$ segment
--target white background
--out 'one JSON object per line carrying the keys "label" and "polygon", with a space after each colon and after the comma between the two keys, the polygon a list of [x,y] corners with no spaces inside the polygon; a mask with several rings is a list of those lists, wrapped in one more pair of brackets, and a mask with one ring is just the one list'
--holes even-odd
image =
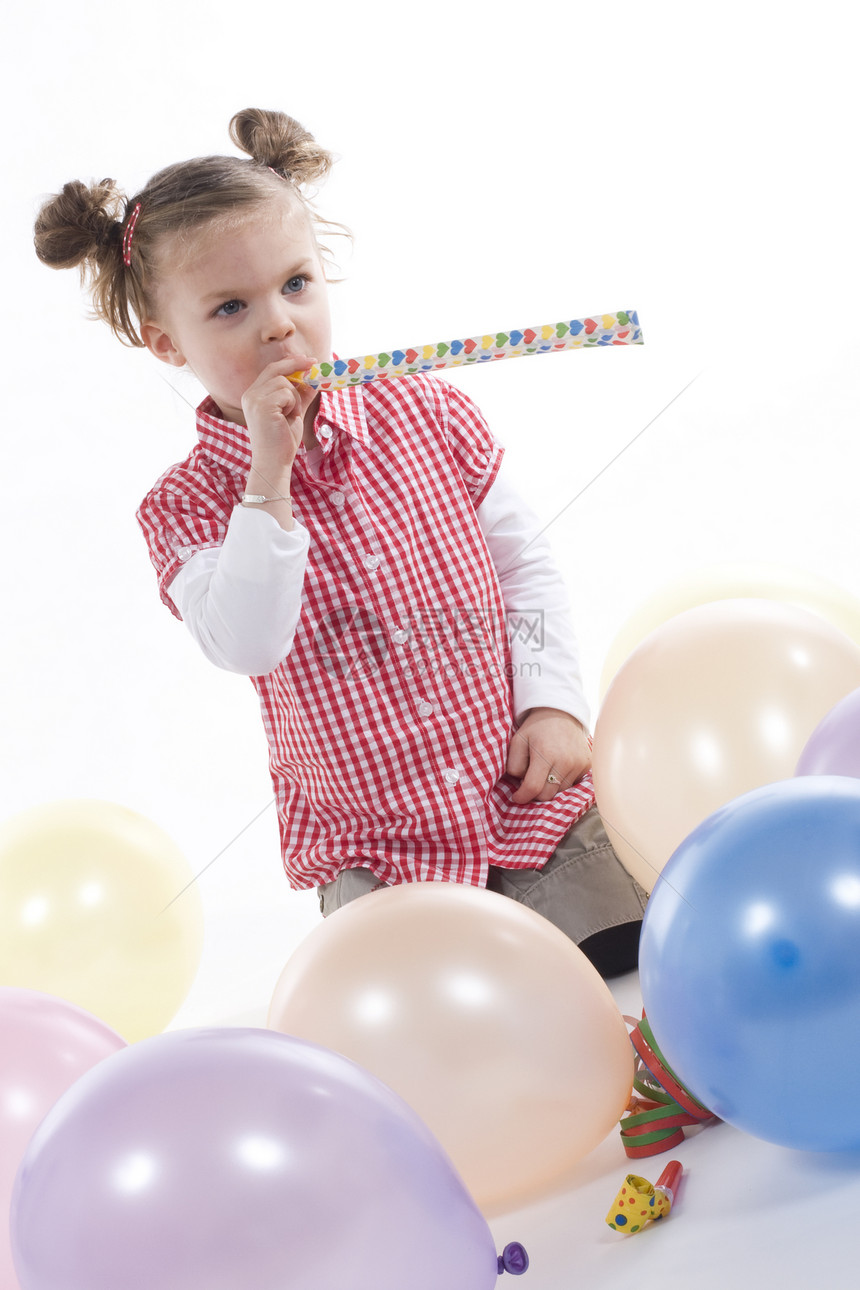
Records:
{"label": "white background", "polygon": [[[120,801],[171,832],[200,877],[208,934],[199,979],[174,1024],[261,1023],[274,982],[293,945],[319,920],[313,893],[291,893],[280,869],[264,739],[250,683],[209,667],[161,602],[133,512],[157,474],[191,448],[197,387],[89,321],[75,274],[46,270],[30,250],[37,203],[68,179],[114,177],[131,194],[155,169],[189,156],[230,150],[226,123],[241,106],[278,107],[295,116],[340,157],[317,205],[355,232],[355,250],[334,245],[346,281],[332,289],[336,349],[343,355],[636,307],[646,346],[499,364],[451,377],[476,397],[507,450],[525,494],[543,517],[571,589],[592,706],[608,646],[638,603],[678,573],[729,560],[769,561],[828,578],[857,595],[856,480],[860,371],[856,348],[856,72],[844,3],[581,3],[367,6],[356,3],[221,5],[46,2],[7,16],[3,208],[3,440],[0,806],[3,817],[48,799],[88,797]],[[519,1236],[533,1255],[526,1286],[650,1284],[750,1285],[767,1271],[784,1286],[851,1286],[849,1244],[825,1206],[846,1210],[859,1191],[856,1164],[781,1151],[718,1127],[683,1148],[689,1186],[671,1226],[625,1242],[601,1223],[627,1164],[616,1138],[587,1160],[573,1187],[520,1217],[493,1221],[501,1243]],[[818,1197],[810,1207],[774,1196],[781,1180]],[[647,425],[643,435],[571,506],[570,501]],[[624,1007],[636,1008],[635,979],[617,988]]]}

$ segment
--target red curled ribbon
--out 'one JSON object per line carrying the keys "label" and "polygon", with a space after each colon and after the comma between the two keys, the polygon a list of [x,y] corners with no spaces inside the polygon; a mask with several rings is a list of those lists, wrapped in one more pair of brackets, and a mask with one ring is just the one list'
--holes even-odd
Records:
{"label": "red curled ribbon", "polygon": [[639,1096],[631,1099],[627,1115],[622,1118],[620,1132],[626,1154],[633,1159],[659,1154],[682,1143],[684,1127],[713,1122],[716,1118],[681,1082],[666,1062],[655,1040],[644,1012],[641,1021],[634,1024],[630,1037],[636,1054],[633,1087]]}

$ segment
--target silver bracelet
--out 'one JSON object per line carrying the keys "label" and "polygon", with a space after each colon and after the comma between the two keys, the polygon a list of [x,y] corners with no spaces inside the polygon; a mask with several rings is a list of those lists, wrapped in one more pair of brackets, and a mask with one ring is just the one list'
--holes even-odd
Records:
{"label": "silver bracelet", "polygon": [[269,502],[280,501],[282,500],[291,503],[292,499],[290,495],[278,495],[271,497],[266,497],[262,495],[257,495],[246,493],[242,495],[241,502],[242,505],[256,504],[263,504]]}

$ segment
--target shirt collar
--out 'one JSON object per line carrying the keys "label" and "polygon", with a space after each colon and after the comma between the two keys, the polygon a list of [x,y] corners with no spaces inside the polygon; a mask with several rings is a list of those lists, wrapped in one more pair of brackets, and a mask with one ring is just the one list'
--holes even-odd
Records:
{"label": "shirt collar", "polygon": [[[364,401],[364,390],[360,385],[339,390],[321,391],[320,402],[314,422],[314,430],[323,452],[328,453],[336,442],[338,433],[343,432],[365,446],[370,440]],[[212,398],[208,395],[198,407],[196,412],[198,440],[207,455],[234,471],[248,471],[251,460],[250,444],[246,428],[224,419]],[[332,434],[323,434],[323,430],[330,430]]]}

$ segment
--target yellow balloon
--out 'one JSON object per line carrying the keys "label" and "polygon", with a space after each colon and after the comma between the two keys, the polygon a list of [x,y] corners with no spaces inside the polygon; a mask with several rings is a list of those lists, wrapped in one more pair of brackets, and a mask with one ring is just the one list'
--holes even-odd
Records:
{"label": "yellow balloon", "polygon": [[309,934],[287,963],[275,989],[269,1010],[268,1027],[332,1048],[370,1071],[411,1104],[447,1151],[479,1206],[486,1211],[506,1210],[541,1194],[614,1129],[631,1096],[634,1060],[625,1024],[607,986],[581,951],[548,920],[508,898],[483,889],[451,883],[399,884],[364,896],[337,911]]}
{"label": "yellow balloon", "polygon": [[860,646],[812,611],[766,599],[719,600],[680,613],[654,630],[623,663],[610,686],[598,716],[593,739],[593,774],[597,803],[614,848],[631,875],[649,892],[676,847],[712,812],[751,789],[792,776],[803,747],[821,719],[843,697],[860,686]]}
{"label": "yellow balloon", "polygon": [[642,640],[656,628],[674,616],[698,605],[726,599],[749,598],[775,600],[814,612],[860,644],[860,599],[828,580],[807,572],[777,565],[750,562],[746,563],[728,563],[710,566],[684,574],[662,587],[640,605],[615,637],[606,656],[600,680],[600,695],[602,699],[620,666]]}
{"label": "yellow balloon", "polygon": [[169,837],[149,820],[115,803],[93,800],[70,800],[33,807],[0,824],[0,985],[38,990],[64,999],[94,1014],[130,1042],[161,1032],[180,1007],[195,977],[202,951],[203,921],[200,894],[194,886],[170,904],[193,876],[188,862]]}

